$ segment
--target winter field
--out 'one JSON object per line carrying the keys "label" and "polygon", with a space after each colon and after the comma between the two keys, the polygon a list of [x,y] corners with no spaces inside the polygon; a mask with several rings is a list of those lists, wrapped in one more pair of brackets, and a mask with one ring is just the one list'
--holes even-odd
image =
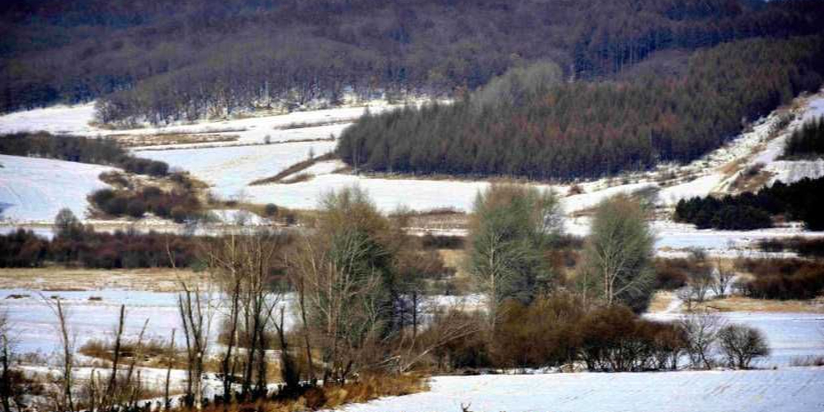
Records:
{"label": "winter field", "polygon": [[[461,411],[461,405],[470,405],[470,411],[728,411],[738,410],[759,411],[815,411],[824,409],[824,367],[791,367],[793,359],[824,354],[824,314],[731,312],[720,314],[726,322],[752,326],[764,331],[772,351],[768,358],[758,361],[755,370],[744,371],[728,370],[633,373],[556,373],[519,375],[441,376],[430,379],[430,391],[401,397],[387,398],[346,407],[345,411],[396,411],[410,412]],[[127,304],[126,339],[135,339],[147,318],[146,339],[167,339],[173,328],[180,328],[174,293],[108,289],[84,291],[37,291],[29,289],[8,289],[0,291],[0,308],[7,311],[16,333],[16,347],[19,352],[38,352],[47,360],[60,346],[54,314],[39,294],[47,299],[59,295],[68,311],[72,332],[77,349],[88,339],[112,339],[115,332],[119,304]],[[142,367],[143,379],[150,387],[160,387],[164,371]],[[662,320],[674,320],[679,314],[659,313],[646,316]],[[184,378],[184,371],[173,371],[173,386],[179,386]],[[42,373],[49,370],[41,366],[26,366],[27,371]],[[91,368],[84,366],[77,368],[78,378],[82,378]],[[212,346],[218,321],[216,315],[212,322]],[[24,298],[10,299],[10,295],[30,295]],[[81,355],[81,364],[92,360]],[[101,298],[90,302],[90,297]]]}
{"label": "winter field", "polygon": [[[33,131],[111,137],[129,143],[136,155],[166,162],[173,168],[188,171],[210,186],[209,190],[218,197],[262,204],[271,203],[294,209],[315,209],[324,194],[355,184],[366,190],[379,208],[387,213],[401,209],[417,211],[449,210],[464,212],[469,210],[477,193],[489,185],[488,181],[382,175],[370,176],[352,174],[340,160],[322,161],[287,178],[301,176],[296,182],[250,185],[253,181],[268,178],[299,162],[334,150],[336,135],[367,109],[360,107],[338,108],[250,118],[111,131],[94,125],[92,104],[68,107],[63,106],[13,113],[0,117],[0,132]],[[804,121],[824,114],[824,91],[811,96],[798,97],[792,104],[758,121],[748,131],[703,158],[686,165],[662,165],[652,171],[628,174],[623,177],[582,182],[575,185],[565,184],[536,186],[553,189],[562,195],[562,205],[567,214],[566,229],[573,234],[584,235],[588,232],[587,211],[606,197],[619,193],[637,193],[652,200],[660,210],[660,219],[653,224],[657,232],[659,253],[676,255],[689,248],[702,247],[717,255],[739,254],[751,249],[752,243],[760,239],[819,235],[802,231],[797,225],[747,232],[723,232],[697,229],[671,222],[668,216],[677,200],[694,196],[731,192],[733,184],[746,170],[760,163],[769,175],[768,183],[780,180],[789,182],[824,175],[824,160],[788,161],[778,159],[787,135]],[[69,207],[79,216],[84,216],[87,208],[86,194],[106,185],[96,178],[104,167],[38,159],[25,159],[3,156],[0,161],[0,205],[2,209],[2,231],[11,230],[16,224],[27,223],[45,233],[49,229],[37,225],[48,224],[60,207]],[[792,113],[796,119],[779,133],[771,133],[782,115]],[[194,136],[194,143],[163,144],[169,136]],[[392,108],[384,102],[368,107],[373,113]],[[150,146],[134,146],[136,135]],[[107,222],[94,222],[105,227]]]}
{"label": "winter field", "polygon": [[651,373],[574,373],[570,374],[454,376],[433,378],[430,383],[431,391],[401,397],[380,399],[366,404],[352,405],[343,410],[350,412],[412,412],[461,411],[462,405],[475,412],[536,412],[540,411],[599,412],[631,411],[635,412],[680,411],[724,412],[741,410],[770,412],[817,411],[824,409],[824,368],[788,368],[776,370],[671,372]]}
{"label": "winter field", "polygon": [[115,169],[110,167],[76,163],[47,159],[28,158],[13,156],[0,155],[0,219],[12,222],[19,222],[52,220],[61,208],[68,207],[79,217],[85,216],[88,208],[87,194],[109,186],[98,179],[99,174]]}

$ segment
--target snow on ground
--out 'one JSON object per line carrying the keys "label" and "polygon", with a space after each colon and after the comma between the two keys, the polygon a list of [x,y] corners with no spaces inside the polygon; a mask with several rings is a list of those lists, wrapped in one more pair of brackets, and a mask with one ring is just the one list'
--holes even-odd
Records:
{"label": "snow on ground", "polygon": [[372,200],[381,211],[390,212],[404,206],[414,210],[423,211],[444,208],[448,208],[465,211],[469,210],[478,192],[483,190],[488,186],[488,182],[474,182],[404,179],[367,178],[348,174],[327,174],[316,176],[308,181],[290,184],[271,184],[246,187],[246,193],[253,199],[260,202],[272,202],[288,208],[311,209],[318,207],[320,199],[327,193],[356,185],[366,190]]}
{"label": "snow on ground", "polygon": [[107,171],[116,170],[111,167],[47,159],[0,155],[0,217],[0,221],[10,222],[51,221],[61,208],[70,208],[78,218],[86,215],[88,204],[87,195],[94,191],[109,186],[98,179],[99,174]]}
{"label": "snow on ground", "polygon": [[[335,142],[321,141],[323,142],[299,142],[283,144],[187,149],[183,150],[134,151],[135,156],[164,161],[172,167],[187,170],[196,177],[212,185],[212,191],[225,198],[232,198],[249,191],[254,186],[246,186],[253,181],[273,176],[295,163],[306,160],[311,150],[316,155],[322,155],[334,149]],[[263,203],[281,203],[274,199],[255,198],[254,200]]]}
{"label": "snow on ground", "polygon": [[238,119],[200,121],[187,124],[177,124],[160,127],[145,125],[141,128],[112,130],[94,125],[94,103],[71,106],[60,105],[46,108],[10,113],[0,117],[0,134],[19,132],[47,131],[56,134],[82,135],[99,137],[117,135],[194,134],[221,134],[239,136],[238,141],[215,143],[222,145],[235,145],[239,143],[263,143],[268,137],[271,142],[327,138],[331,135],[337,136],[341,131],[364,113],[368,109],[372,113],[377,113],[402,106],[387,104],[383,102],[373,102],[364,107],[346,107],[268,115]]}
{"label": "snow on ground", "polygon": [[88,104],[71,106],[60,105],[44,108],[10,113],[0,116],[0,134],[20,132],[28,132],[45,131],[57,134],[80,134],[93,131],[89,123],[94,119],[94,104]]}
{"label": "snow on ground", "polygon": [[815,179],[824,176],[824,159],[811,160],[787,161],[782,160],[771,162],[763,169],[774,174],[770,181],[770,185],[778,180],[789,184],[807,178]]}
{"label": "snow on ground", "polygon": [[530,375],[447,376],[433,378],[430,383],[431,391],[399,397],[389,397],[363,404],[350,405],[342,410],[350,412],[461,412],[461,405],[471,404],[469,410],[476,412],[525,412],[529,411],[610,412],[623,411],[648,412],[720,412],[725,411],[804,412],[824,410],[824,368],[791,368],[778,370],[671,372],[651,373],[585,373]]}
{"label": "snow on ground", "polygon": [[[796,313],[760,313],[738,312],[725,312],[718,315],[728,324],[735,324],[744,325],[756,328],[763,332],[772,351],[768,357],[754,361],[754,366],[761,368],[784,367],[789,366],[794,358],[802,358],[808,356],[824,356],[824,314]],[[675,313],[657,313],[644,315],[648,318],[666,321],[676,320],[683,315]]]}

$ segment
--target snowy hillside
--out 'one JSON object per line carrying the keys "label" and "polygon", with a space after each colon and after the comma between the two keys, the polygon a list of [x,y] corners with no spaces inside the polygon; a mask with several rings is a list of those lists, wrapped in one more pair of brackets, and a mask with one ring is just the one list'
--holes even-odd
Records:
{"label": "snowy hillside", "polygon": [[101,173],[115,169],[111,167],[56,160],[0,155],[0,217],[0,221],[7,223],[17,223],[37,221],[51,221],[61,208],[70,208],[78,218],[85,216],[89,205],[85,197],[93,191],[109,186],[97,178]]}

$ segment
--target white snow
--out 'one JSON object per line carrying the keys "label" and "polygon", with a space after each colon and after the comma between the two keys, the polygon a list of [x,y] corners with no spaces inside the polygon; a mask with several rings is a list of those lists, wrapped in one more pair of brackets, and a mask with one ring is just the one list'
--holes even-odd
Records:
{"label": "white snow", "polygon": [[430,383],[431,391],[399,397],[389,397],[363,404],[353,404],[342,409],[349,412],[461,412],[461,405],[470,405],[469,410],[476,412],[535,412],[542,411],[565,412],[612,412],[621,411],[644,412],[725,412],[729,411],[804,412],[824,410],[824,368],[789,368],[777,370],[669,372],[653,373],[582,373],[531,375],[446,376],[433,378]]}
{"label": "white snow", "polygon": [[[299,142],[282,144],[186,149],[182,150],[161,150],[133,151],[136,156],[167,162],[172,168],[178,168],[189,171],[197,178],[211,184],[213,192],[225,198],[237,197],[255,186],[246,186],[256,180],[273,176],[290,166],[296,163],[307,159],[310,149],[316,155],[322,155],[334,149],[335,142],[321,141],[323,142]],[[277,201],[254,198],[262,203],[278,203]]]}
{"label": "white snow", "polygon": [[79,219],[86,215],[88,206],[87,195],[96,190],[109,186],[97,178],[102,172],[116,170],[111,167],[47,159],[0,155],[0,219],[6,223],[18,223],[36,221],[51,221],[61,208],[69,208]]}

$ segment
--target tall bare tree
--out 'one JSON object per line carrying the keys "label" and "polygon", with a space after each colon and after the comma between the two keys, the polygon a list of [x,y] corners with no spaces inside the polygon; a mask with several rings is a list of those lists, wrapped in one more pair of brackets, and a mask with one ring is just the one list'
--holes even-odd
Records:
{"label": "tall bare tree", "polygon": [[526,303],[530,302],[538,290],[549,288],[555,276],[543,257],[552,240],[562,231],[560,204],[554,192],[545,192],[523,186],[507,185],[492,185],[487,191],[478,194],[470,221],[467,264],[478,288],[487,298],[490,324],[494,325],[498,315],[497,309],[506,299],[514,299]]}
{"label": "tall bare tree", "polygon": [[194,407],[198,410],[202,410],[202,379],[204,371],[204,358],[208,355],[210,331],[213,315],[212,296],[207,284],[205,289],[200,283],[195,282],[191,285],[180,279],[181,290],[178,294],[178,308],[185,340],[187,356],[187,375],[186,402],[189,407]]}
{"label": "tall bare tree", "polygon": [[600,294],[608,305],[620,302],[626,304],[637,311],[645,309],[652,292],[651,285],[654,276],[651,265],[653,255],[654,237],[647,221],[646,214],[638,202],[625,195],[619,195],[602,201],[596,209],[593,219],[590,234],[584,252],[585,263],[584,269],[600,280]]}
{"label": "tall bare tree", "polygon": [[54,315],[57,321],[57,330],[61,347],[61,355],[60,359],[61,367],[61,374],[60,378],[61,388],[61,392],[56,401],[55,410],[62,412],[75,412],[76,408],[73,394],[74,384],[74,366],[75,338],[70,329],[69,320],[69,314],[61,302],[60,298],[51,299],[41,296],[44,302]]}

